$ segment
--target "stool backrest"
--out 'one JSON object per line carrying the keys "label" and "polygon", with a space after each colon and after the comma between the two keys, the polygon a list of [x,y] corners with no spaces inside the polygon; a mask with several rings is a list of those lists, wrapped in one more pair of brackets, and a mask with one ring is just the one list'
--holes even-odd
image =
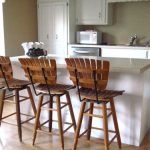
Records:
{"label": "stool backrest", "polygon": [[29,58],[20,58],[19,60],[25,72],[25,76],[30,80],[32,79],[32,83],[47,84],[44,82],[48,82],[46,83],[50,85],[56,84],[57,75],[56,70],[56,61],[53,59],[45,59]]}
{"label": "stool backrest", "polygon": [[106,88],[108,80],[109,70],[109,65],[110,67],[109,61],[101,60],[90,59],[78,58],[66,58],[65,60],[70,74],[70,78],[73,82],[75,86],[76,85],[78,84],[80,87],[89,88],[100,90],[104,90]]}
{"label": "stool backrest", "polygon": [[0,78],[4,78],[2,79],[6,78],[4,79],[8,80],[13,78],[13,72],[11,64],[10,58],[6,56],[0,56]]}

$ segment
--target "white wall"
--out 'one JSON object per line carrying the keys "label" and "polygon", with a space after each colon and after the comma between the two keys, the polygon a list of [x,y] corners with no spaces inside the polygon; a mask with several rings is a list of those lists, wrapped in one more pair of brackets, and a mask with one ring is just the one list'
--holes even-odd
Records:
{"label": "white wall", "polygon": [[5,51],[4,40],[4,30],[3,17],[3,2],[5,2],[1,0],[0,3],[0,55],[5,55]]}

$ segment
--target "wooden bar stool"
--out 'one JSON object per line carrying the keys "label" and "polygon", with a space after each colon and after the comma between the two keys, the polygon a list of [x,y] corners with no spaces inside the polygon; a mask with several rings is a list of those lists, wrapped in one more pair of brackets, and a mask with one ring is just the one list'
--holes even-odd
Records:
{"label": "wooden bar stool", "polygon": [[[0,82],[1,86],[2,94],[0,102],[0,126],[2,121],[3,120],[16,114],[17,120],[17,124],[18,130],[19,140],[22,141],[22,129],[21,125],[35,118],[36,110],[36,109],[33,98],[31,91],[29,86],[27,86],[31,83],[29,81],[21,80],[13,78],[13,72],[11,64],[9,57],[0,56],[0,76],[1,80]],[[8,99],[12,97],[16,97],[15,98],[14,102],[16,106],[16,112],[10,114],[6,116],[3,116],[4,103],[5,101],[9,101]],[[25,114],[21,113],[20,102],[22,102],[30,99],[31,105],[33,110],[34,116],[28,115],[30,114]],[[19,92],[26,89],[27,91],[29,96],[22,96],[18,93],[21,93]],[[21,115],[24,115],[28,117],[28,119],[24,121],[21,120]],[[11,94],[7,95],[7,91],[11,92]],[[11,104],[13,101],[14,100],[10,100]]]}
{"label": "wooden bar stool", "polygon": [[[87,133],[87,139],[90,140],[91,130],[92,129],[104,130],[104,140],[105,150],[108,150],[109,148],[110,143],[116,138],[118,143],[119,148],[121,148],[121,140],[118,126],[115,108],[114,101],[113,99],[115,96],[122,95],[123,91],[106,90],[107,82],[108,82],[109,66],[109,62],[107,61],[96,60],[92,59],[72,58],[66,58],[67,67],[69,71],[70,75],[70,78],[77,87],[80,101],[81,101],[81,105],[76,132],[75,134],[74,141],[73,150],[76,150],[78,141],[78,138],[86,133]],[[103,119],[103,128],[96,127],[92,127],[92,118],[94,117]],[[87,116],[89,117],[88,122],[88,126],[86,130],[82,133],[80,135],[80,130],[83,118],[83,116]],[[112,116],[114,124],[115,131],[109,130],[108,129],[108,122],[107,118],[109,117]],[[102,115],[100,114],[94,113],[95,108],[96,109],[101,109],[102,111]],[[114,133],[114,137],[110,140],[109,139],[109,132]],[[90,103],[89,108],[85,108],[87,103]],[[110,108],[106,108],[108,103],[110,104]]]}
{"label": "wooden bar stool", "polygon": [[[58,121],[58,125],[61,142],[61,149],[64,149],[64,140],[63,135],[66,131],[72,127],[73,127],[75,131],[76,127],[76,124],[71,102],[70,97],[68,90],[69,90],[75,87],[71,85],[64,85],[56,83],[57,76],[56,65],[56,61],[53,59],[48,60],[48,59],[25,58],[24,58],[18,59],[21,63],[26,75],[30,80],[33,86],[36,95],[40,95],[39,100],[37,112],[35,126],[34,125],[33,145],[34,145],[37,133],[37,131],[46,131],[40,128],[47,123],[49,123],[49,132],[52,133],[52,122],[57,120],[53,120],[52,115],[53,117],[52,112],[55,111],[57,112]],[[72,123],[67,122],[63,122],[62,117],[61,110],[68,105],[69,109],[69,112],[71,117]],[[41,111],[43,109],[48,111],[49,112],[49,116],[48,120],[43,123],[39,125],[38,123],[40,119]],[[62,101],[61,100],[62,95],[66,97],[66,102]],[[48,96],[49,98],[46,102],[42,100],[44,100],[44,96]],[[65,130],[64,128],[63,130],[63,123],[68,125]],[[56,108],[52,107],[55,102],[56,104]],[[46,105],[49,105],[47,109]],[[54,98],[56,99],[54,102]]]}

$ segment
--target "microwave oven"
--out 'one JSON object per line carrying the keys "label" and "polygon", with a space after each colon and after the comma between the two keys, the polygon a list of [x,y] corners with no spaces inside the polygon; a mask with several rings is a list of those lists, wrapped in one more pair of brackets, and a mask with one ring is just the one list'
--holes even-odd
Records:
{"label": "microwave oven", "polygon": [[77,43],[82,44],[101,44],[102,42],[102,33],[97,31],[77,31],[76,39],[77,37],[76,41]]}

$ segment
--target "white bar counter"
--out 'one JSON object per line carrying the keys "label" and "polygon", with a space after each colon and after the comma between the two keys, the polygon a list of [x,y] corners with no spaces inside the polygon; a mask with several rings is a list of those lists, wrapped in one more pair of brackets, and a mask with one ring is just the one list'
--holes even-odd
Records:
{"label": "white bar counter", "polygon": [[[118,44],[106,45],[100,45],[84,44],[68,44],[68,52],[69,56],[73,56],[76,55],[73,51],[76,49],[81,49],[79,50],[86,49],[86,47],[89,51],[91,48],[93,52],[94,48],[96,52],[98,48],[99,50],[99,54],[97,54],[97,57],[100,53],[100,56],[105,57],[109,57],[126,58],[135,58],[146,59],[150,59],[150,47],[145,45],[146,46],[142,45],[137,46],[137,45],[130,46],[127,44],[122,44],[116,45]],[[81,54],[84,55],[86,54]],[[92,53],[91,55],[93,55]]]}
{"label": "white bar counter", "polygon": [[[139,146],[150,127],[150,60],[140,59],[112,58],[90,57],[96,59],[110,60],[110,71],[108,84],[107,89],[121,90],[125,90],[125,93],[121,96],[116,97],[115,100],[116,109],[118,121],[121,137],[122,143]],[[64,58],[60,58],[50,54],[47,58],[55,58],[57,63],[58,73],[58,82],[65,83],[71,83],[68,72],[66,66]],[[24,57],[26,56],[19,56],[17,57],[11,57],[12,65],[14,72],[14,77],[21,79],[25,79],[23,70],[22,70],[18,61],[18,58]],[[76,90],[72,90],[71,93],[72,105],[73,105],[76,121],[78,117],[80,107],[80,103],[77,95],[76,94]],[[97,137],[103,137],[101,131],[92,130],[92,136]],[[94,119],[93,124],[95,126],[102,125],[101,120],[97,119]],[[68,112],[64,110],[63,115],[65,120],[68,119]],[[111,117],[109,120],[109,125],[110,129],[114,129]],[[87,126],[87,122],[85,118],[84,123],[82,130]],[[42,116],[43,118],[47,116],[47,114]],[[111,133],[110,136],[111,138]]]}

